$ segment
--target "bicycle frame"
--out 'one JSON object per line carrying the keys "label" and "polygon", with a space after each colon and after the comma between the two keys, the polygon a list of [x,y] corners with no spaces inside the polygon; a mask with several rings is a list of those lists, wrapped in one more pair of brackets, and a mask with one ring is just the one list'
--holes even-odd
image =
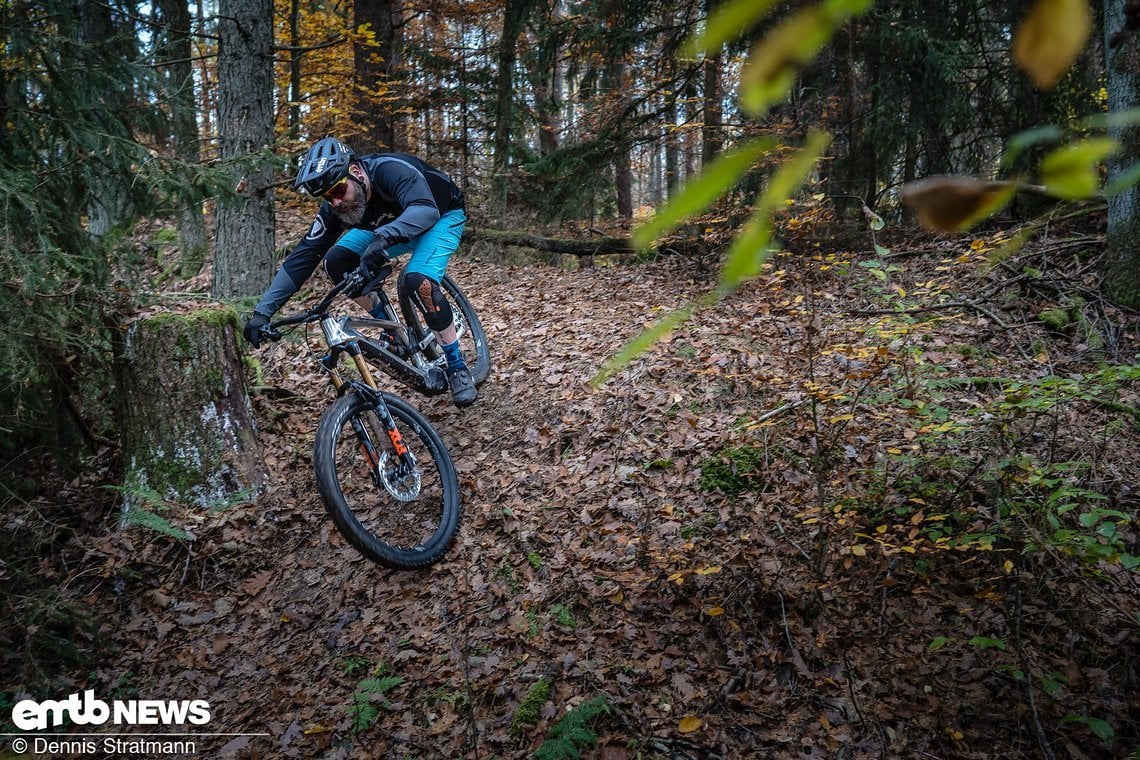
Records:
{"label": "bicycle frame", "polygon": [[[338,368],[343,354],[349,355],[365,387],[379,390],[372,369],[373,365],[397,381],[427,396],[439,395],[449,390],[445,372],[441,368],[425,359],[422,352],[435,338],[431,335],[419,344],[414,342],[407,327],[395,319],[336,317],[327,314],[329,305],[348,285],[347,279],[331,289],[321,301],[302,314],[276,321],[271,325],[274,329],[289,325],[318,321],[330,351],[320,360],[339,396],[352,387]],[[396,337],[400,348],[406,348],[411,355],[411,363],[393,351],[397,346],[389,342],[376,340],[359,333],[356,328],[373,328],[386,331]],[[390,300],[382,290],[376,290],[386,314],[394,318]]]}

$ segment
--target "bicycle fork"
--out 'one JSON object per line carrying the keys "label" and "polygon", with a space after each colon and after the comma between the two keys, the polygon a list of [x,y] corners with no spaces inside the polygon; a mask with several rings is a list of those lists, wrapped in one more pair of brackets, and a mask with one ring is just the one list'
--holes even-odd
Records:
{"label": "bicycle fork", "polygon": [[[356,340],[346,334],[336,320],[324,319],[321,324],[331,351],[320,361],[338,395],[355,390],[372,405],[400,462],[400,473],[412,472],[416,464],[387,406]],[[381,472],[382,457],[361,418],[357,416],[351,419],[351,424],[370,468],[373,479],[380,486],[384,476]],[[352,359],[363,382],[347,381],[339,369],[339,357],[346,352]]]}

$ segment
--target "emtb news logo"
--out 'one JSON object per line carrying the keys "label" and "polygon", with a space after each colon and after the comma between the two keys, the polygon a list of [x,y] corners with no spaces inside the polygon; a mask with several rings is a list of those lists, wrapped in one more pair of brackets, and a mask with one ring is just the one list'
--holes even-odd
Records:
{"label": "emtb news logo", "polygon": [[68,720],[77,725],[102,725],[109,722],[118,725],[206,725],[211,719],[209,702],[203,700],[181,701],[148,700],[112,701],[111,703],[95,698],[93,690],[86,690],[83,694],[73,693],[63,700],[23,700],[15,704],[12,711],[12,722],[18,728],[26,731],[41,730],[62,725]]}

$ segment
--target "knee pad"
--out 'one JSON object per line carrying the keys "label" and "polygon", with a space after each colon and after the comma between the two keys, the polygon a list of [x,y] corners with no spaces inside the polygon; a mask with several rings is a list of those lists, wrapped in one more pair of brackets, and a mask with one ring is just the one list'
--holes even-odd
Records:
{"label": "knee pad", "polygon": [[398,285],[401,295],[407,295],[423,316],[428,327],[434,331],[441,331],[452,323],[453,315],[451,308],[438,283],[420,273],[405,271]]}
{"label": "knee pad", "polygon": [[324,259],[324,266],[327,274],[334,283],[338,283],[348,274],[356,270],[359,266],[361,256],[352,250],[335,244],[326,253]]}

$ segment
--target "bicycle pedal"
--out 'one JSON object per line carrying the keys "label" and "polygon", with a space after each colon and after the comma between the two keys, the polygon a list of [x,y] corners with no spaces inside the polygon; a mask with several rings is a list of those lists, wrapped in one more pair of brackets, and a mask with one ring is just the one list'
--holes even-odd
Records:
{"label": "bicycle pedal", "polygon": [[426,384],[429,390],[433,392],[441,392],[447,390],[449,387],[446,374],[443,369],[437,366],[432,366],[427,369],[426,380]]}

